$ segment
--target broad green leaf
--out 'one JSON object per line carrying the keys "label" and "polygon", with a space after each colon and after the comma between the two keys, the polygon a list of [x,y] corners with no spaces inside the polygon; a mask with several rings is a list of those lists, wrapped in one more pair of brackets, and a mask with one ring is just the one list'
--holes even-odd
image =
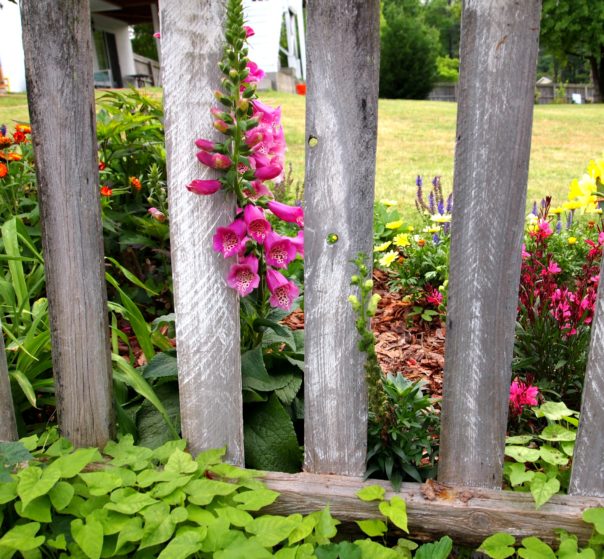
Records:
{"label": "broad green leaf", "polygon": [[370,537],[374,537],[381,536],[387,532],[387,526],[382,520],[373,519],[369,520],[356,521],[356,523],[363,532]]}
{"label": "broad green leaf", "polygon": [[541,407],[535,409],[535,415],[538,417],[544,417],[555,422],[574,415],[579,415],[576,411],[569,409],[564,402],[557,402],[549,401],[539,406]]}
{"label": "broad green leaf", "polygon": [[143,536],[142,520],[138,515],[129,519],[126,524],[123,525],[119,533],[115,549],[115,554],[117,554],[126,543],[137,542],[141,540]]}
{"label": "broad green leaf", "polygon": [[21,441],[12,441],[10,442],[0,442],[0,466],[11,466],[19,464],[23,462],[27,462],[33,458],[33,457]]}
{"label": "broad green leaf", "polygon": [[196,472],[199,467],[198,463],[194,461],[190,454],[180,450],[175,450],[170,456],[165,466],[165,471],[173,472],[183,474],[188,474]]}
{"label": "broad green leaf", "polygon": [[196,460],[200,467],[201,471],[205,471],[209,466],[215,465],[220,463],[226,453],[226,447],[222,447],[224,448],[211,449],[204,451],[197,455]]}
{"label": "broad green leaf", "polygon": [[150,449],[134,445],[133,436],[128,434],[123,436],[117,443],[112,441],[107,444],[103,452],[112,457],[111,463],[116,466],[127,466],[136,472],[149,466],[149,461],[154,451]]}
{"label": "broad green leaf", "polygon": [[361,549],[362,555],[362,559],[399,559],[399,552],[393,549],[386,548],[380,544],[369,539],[357,540],[354,543]]}
{"label": "broad green leaf", "polygon": [[235,543],[231,547],[218,551],[213,555],[214,559],[271,559],[274,555],[262,546],[263,545],[253,539]]}
{"label": "broad green leaf", "polygon": [[49,546],[55,549],[62,550],[66,550],[67,548],[67,544],[66,539],[64,534],[60,534],[54,539],[48,539],[45,543]]}
{"label": "broad green leaf", "polygon": [[145,518],[143,533],[143,537],[139,549],[150,547],[163,543],[169,540],[173,534],[176,526],[174,520],[170,514],[170,507],[163,501],[145,509],[141,515]]}
{"label": "broad green leaf", "polygon": [[521,485],[525,482],[530,481],[533,477],[535,473],[534,471],[527,471],[525,465],[522,463],[508,463],[505,467],[505,471],[509,477],[512,487],[517,487],[515,486]]}
{"label": "broad green leaf", "polygon": [[[176,439],[174,433],[167,429],[165,419],[162,415],[152,403],[145,400],[142,404],[136,416],[136,430],[139,436],[139,445],[154,449],[167,443],[179,441],[181,439]],[[169,419],[177,432],[180,428],[180,407],[178,389],[177,383],[170,381],[155,387],[154,390],[157,397],[162,403]]]}
{"label": "broad green leaf", "polygon": [[17,492],[25,507],[34,499],[48,493],[58,480],[60,476],[58,471],[43,470],[35,466],[31,466],[19,472],[18,477],[19,479],[17,488]]}
{"label": "broad green leaf", "polygon": [[509,534],[503,533],[496,533],[485,540],[477,550],[484,553],[493,559],[504,559],[511,557],[515,554],[514,543],[515,545],[515,538]]}
{"label": "broad green leaf", "polygon": [[205,536],[204,532],[205,528],[203,530],[195,531],[190,530],[181,534],[177,535],[170,542],[161,552],[158,557],[158,559],[185,559],[191,555],[198,552],[201,548],[201,543]]}
{"label": "broad green leaf", "polygon": [[298,472],[301,466],[302,454],[292,420],[277,397],[273,393],[267,402],[249,405],[245,411],[244,432],[244,440],[246,460],[249,466],[256,469],[286,472]]}
{"label": "broad green leaf", "polygon": [[563,453],[557,449],[549,445],[541,445],[540,452],[541,458],[546,462],[553,465],[558,466],[563,466],[568,464],[569,458]]}
{"label": "broad green leaf", "polygon": [[91,495],[98,496],[107,495],[116,489],[122,487],[123,483],[121,477],[110,471],[99,471],[97,472],[81,473],[80,478],[84,481],[88,488]]}
{"label": "broad green leaf", "polygon": [[180,439],[176,440],[172,440],[168,441],[161,446],[153,450],[153,454],[152,455],[153,459],[158,461],[163,464],[165,464],[169,458],[172,453],[176,450],[184,451],[186,447],[187,443],[184,439]]}
{"label": "broad green leaf", "polygon": [[267,489],[261,489],[257,490],[245,491],[234,496],[233,500],[238,503],[237,508],[248,511],[257,511],[273,503],[278,497],[280,493]]}
{"label": "broad green leaf", "polygon": [[365,501],[384,500],[385,490],[382,486],[376,485],[370,485],[363,488],[356,493],[360,500]]}
{"label": "broad green leaf", "polygon": [[404,500],[398,496],[394,496],[390,501],[384,501],[380,502],[379,507],[380,512],[390,520],[394,524],[405,532],[408,532],[407,521],[406,504]]}
{"label": "broad green leaf", "polygon": [[0,482],[0,505],[5,504],[17,498],[17,481],[10,481],[6,482]]}
{"label": "broad green leaf", "polygon": [[190,482],[184,489],[189,496],[189,501],[193,504],[200,505],[202,506],[211,503],[214,497],[228,495],[236,491],[238,487],[238,485],[207,479],[204,478]]}
{"label": "broad green leaf", "polygon": [[545,503],[560,490],[560,482],[554,478],[548,480],[545,474],[537,472],[530,483],[530,490],[534,500],[537,509],[541,507]]}
{"label": "broad green leaf", "polygon": [[45,536],[36,536],[40,528],[40,523],[35,522],[24,524],[20,524],[9,530],[0,538],[0,546],[19,551],[27,551],[35,549],[42,545],[45,540]]}
{"label": "broad green leaf", "polygon": [[262,472],[250,469],[242,468],[225,463],[221,463],[209,467],[209,471],[214,474],[221,477],[221,478],[236,481],[246,479],[250,479],[261,476]]}
{"label": "broad green leaf", "polygon": [[156,483],[172,481],[178,478],[178,474],[174,472],[162,470],[146,469],[140,472],[137,477],[137,485],[143,488],[147,488]]}
{"label": "broad green leaf", "polygon": [[291,533],[295,529],[302,519],[301,515],[293,515],[289,517],[285,517],[268,515],[263,515],[253,520],[246,528],[246,532],[256,535],[256,541],[264,547],[272,547],[288,538]]}
{"label": "broad green leaf", "polygon": [[165,482],[161,482],[156,485],[151,492],[152,496],[159,499],[168,497],[171,494],[176,490],[187,485],[193,478],[192,474],[187,476],[180,474],[176,474],[176,478],[174,480]]}
{"label": "broad green leaf", "polygon": [[217,515],[224,518],[228,520],[231,525],[237,527],[244,528],[254,521],[254,518],[247,512],[243,510],[229,506],[220,507],[215,510]]}
{"label": "broad green leaf", "polygon": [[414,558],[417,559],[444,559],[448,558],[452,550],[453,542],[448,536],[445,536],[436,542],[424,544],[419,547],[416,552]]}
{"label": "broad green leaf", "polygon": [[103,546],[103,528],[100,522],[91,519],[84,524],[81,519],[76,519],[71,522],[71,533],[75,541],[89,559],[100,559]]}
{"label": "broad green leaf", "polygon": [[554,424],[548,426],[544,428],[540,435],[541,439],[549,441],[574,441],[576,438],[576,433],[558,424]]}
{"label": "broad green leaf", "polygon": [[592,508],[584,511],[583,514],[583,520],[588,523],[594,524],[595,531],[600,534],[604,535],[604,508]]}
{"label": "broad green leaf", "polygon": [[333,518],[330,512],[329,504],[321,510],[308,515],[316,519],[315,534],[319,539],[329,540],[335,537],[337,533],[337,527],[340,523],[338,520]]}
{"label": "broad green leaf", "polygon": [[61,456],[49,465],[48,470],[51,471],[56,470],[61,478],[66,479],[72,478],[82,471],[87,465],[93,462],[97,462],[103,460],[99,452],[96,448],[81,448],[67,455]]}
{"label": "broad green leaf", "polygon": [[534,449],[521,446],[505,446],[505,455],[510,457],[519,462],[534,462],[538,460],[540,456],[540,453],[538,449]]}
{"label": "broad green leaf", "polygon": [[111,494],[111,502],[107,503],[104,508],[125,514],[134,514],[147,507],[158,502],[147,494],[139,493],[130,488],[126,488],[124,489],[118,489]]}
{"label": "broad green leaf", "polygon": [[188,514],[188,520],[197,524],[201,526],[205,526],[210,524],[216,520],[216,516],[211,512],[205,508],[195,505],[190,504],[186,506]]}
{"label": "broad green leaf", "polygon": [[537,538],[535,537],[529,537],[522,540],[522,544],[524,547],[518,550],[518,555],[525,559],[557,559],[552,549],[546,544]]}
{"label": "broad green leaf", "polygon": [[318,522],[318,518],[311,516],[305,516],[302,520],[296,527],[289,536],[288,540],[289,546],[304,539],[310,535]]}
{"label": "broad green leaf", "polygon": [[514,436],[506,437],[505,442],[506,445],[525,445],[531,442],[535,438],[531,435],[520,435]]}
{"label": "broad green leaf", "polygon": [[20,501],[15,504],[15,509],[19,515],[30,520],[32,520],[43,523],[49,523],[52,521],[50,500],[46,494],[33,500],[25,508]]}
{"label": "broad green leaf", "polygon": [[143,375],[146,379],[171,378],[176,378],[178,373],[177,364],[177,358],[166,353],[157,353],[145,368]]}
{"label": "broad green leaf", "polygon": [[288,374],[275,376],[267,373],[261,346],[259,346],[242,354],[241,360],[242,376],[242,385],[244,390],[250,389],[267,392],[283,388],[291,382],[292,375]]}
{"label": "broad green leaf", "polygon": [[560,443],[560,448],[561,446],[562,450],[567,456],[571,457],[573,456],[575,443],[574,441],[564,441]]}

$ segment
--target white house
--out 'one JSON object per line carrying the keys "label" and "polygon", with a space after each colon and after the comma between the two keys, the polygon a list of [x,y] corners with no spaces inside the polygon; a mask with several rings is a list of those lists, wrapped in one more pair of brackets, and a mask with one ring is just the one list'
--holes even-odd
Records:
{"label": "white house", "polygon": [[[254,29],[255,35],[249,39],[249,57],[273,79],[281,69],[279,60],[281,51],[287,56],[287,66],[292,69],[297,79],[305,79],[306,72],[304,6],[303,0],[243,0],[244,11],[247,24]],[[287,40],[287,49],[280,46],[282,29],[285,33]]]}
{"label": "white house", "polygon": [[[93,61],[95,85],[103,87],[122,87],[137,80],[137,76],[152,73],[151,68],[140,64],[133,53],[131,44],[129,26],[138,23],[153,23],[156,30],[159,30],[157,0],[90,0],[93,47]],[[2,2],[0,13],[0,64],[3,76],[8,82],[9,91],[16,92],[25,91],[25,75],[23,50],[22,46],[20,12],[18,6],[10,2]]]}

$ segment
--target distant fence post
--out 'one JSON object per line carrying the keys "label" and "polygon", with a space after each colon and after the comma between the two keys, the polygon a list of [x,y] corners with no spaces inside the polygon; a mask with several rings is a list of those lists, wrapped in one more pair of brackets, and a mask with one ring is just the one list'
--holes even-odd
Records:
{"label": "distant fence post", "polygon": [[602,283],[604,276],[604,259],[600,268],[600,283],[598,288],[597,301],[592,329],[586,376],[584,382],[579,428],[573,456],[573,463],[569,491],[570,495],[593,496],[604,497],[604,467],[602,463],[604,458],[604,439],[603,435],[604,417],[604,407],[602,403],[604,399],[604,290]]}
{"label": "distant fence post", "polygon": [[212,236],[217,226],[227,225],[235,216],[235,199],[221,194],[203,197],[187,192],[186,185],[194,179],[216,177],[214,172],[203,166],[196,159],[195,139],[216,137],[209,108],[215,103],[213,93],[220,85],[220,73],[217,65],[223,52],[223,34],[226,6],[226,0],[161,0],[160,15],[162,43],[162,82],[164,87],[165,119],[172,260],[173,271],[182,430],[192,452],[228,445],[227,458],[235,464],[243,464],[243,436],[240,346],[239,304],[236,292],[228,287],[225,280],[229,263],[212,250]]}
{"label": "distant fence post", "polygon": [[462,18],[461,58],[450,270],[439,480],[449,483],[496,488],[501,486],[502,468],[520,268],[532,119],[541,0],[465,0]]}
{"label": "distant fence post", "polygon": [[52,348],[58,415],[62,433],[77,446],[103,446],[113,434],[112,380],[101,223],[89,4],[87,0],[22,0],[21,5],[28,97],[35,154],[52,338]]}
{"label": "distant fence post", "polygon": [[0,442],[5,441],[17,440],[17,432],[14,408],[9,377],[5,350],[4,339],[2,332],[1,322],[0,325]]}
{"label": "distant fence post", "polygon": [[[305,470],[317,473],[332,473],[361,476],[365,473],[367,422],[364,358],[358,350],[354,315],[347,300],[352,291],[350,280],[355,268],[349,262],[361,251],[367,255],[371,266],[379,59],[379,0],[312,0],[308,6],[308,84],[306,134],[306,171],[305,188],[306,208],[305,309],[306,313],[305,380]],[[330,244],[327,237],[333,234],[335,243]]]}

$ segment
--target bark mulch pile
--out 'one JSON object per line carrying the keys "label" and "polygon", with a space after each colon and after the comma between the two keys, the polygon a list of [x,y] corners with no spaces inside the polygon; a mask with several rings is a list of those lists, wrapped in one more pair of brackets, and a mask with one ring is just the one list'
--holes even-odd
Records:
{"label": "bark mulch pile", "polygon": [[[376,337],[376,351],[383,370],[387,373],[399,372],[412,381],[423,380],[427,382],[426,388],[432,397],[441,398],[444,358],[445,326],[437,317],[431,322],[420,321],[415,317],[408,318],[413,306],[403,300],[403,295],[388,290],[386,274],[379,270],[374,270],[374,292],[379,293],[382,297],[376,315],[372,321],[372,329]],[[296,310],[282,321],[293,329],[304,328],[304,313],[300,310]]]}

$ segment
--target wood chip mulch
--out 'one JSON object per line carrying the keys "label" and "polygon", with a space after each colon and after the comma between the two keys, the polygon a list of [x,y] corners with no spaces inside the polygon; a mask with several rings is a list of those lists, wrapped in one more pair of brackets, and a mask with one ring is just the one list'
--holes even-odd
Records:
{"label": "wood chip mulch", "polygon": [[[441,399],[444,359],[445,325],[437,318],[430,323],[407,317],[412,310],[412,305],[404,300],[400,293],[388,291],[386,274],[376,269],[373,276],[374,282],[374,291],[380,294],[382,298],[378,306],[378,311],[372,321],[372,329],[376,337],[376,351],[383,370],[388,373],[399,372],[412,381],[421,380],[427,382],[427,389],[432,397]],[[298,309],[282,321],[293,329],[304,328],[304,312]]]}

